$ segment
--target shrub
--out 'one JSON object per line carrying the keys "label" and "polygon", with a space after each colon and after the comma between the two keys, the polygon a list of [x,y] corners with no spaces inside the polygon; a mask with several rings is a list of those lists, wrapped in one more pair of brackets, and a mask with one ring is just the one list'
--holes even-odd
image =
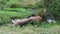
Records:
{"label": "shrub", "polygon": [[11,22],[12,18],[13,16],[13,18],[16,17],[18,18],[16,19],[20,18],[23,19],[21,18],[26,18],[33,14],[32,12],[26,11],[19,9],[22,10],[18,12],[10,11],[0,11],[0,19],[1,17],[0,23],[2,24],[6,24]]}
{"label": "shrub", "polygon": [[56,19],[60,19],[60,18],[56,18],[56,17],[60,17],[60,0],[44,0],[45,4],[45,6],[44,4],[45,8],[49,9],[49,11],[50,11],[52,15],[54,15]]}

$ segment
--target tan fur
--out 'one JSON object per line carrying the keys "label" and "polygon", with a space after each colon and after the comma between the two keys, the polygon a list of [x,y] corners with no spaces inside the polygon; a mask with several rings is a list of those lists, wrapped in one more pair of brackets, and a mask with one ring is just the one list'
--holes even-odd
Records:
{"label": "tan fur", "polygon": [[29,19],[37,21],[41,21],[42,19],[42,17],[38,16],[33,16],[35,17],[30,17]]}
{"label": "tan fur", "polygon": [[39,16],[35,16],[33,17],[22,19],[18,19],[14,21],[15,20],[12,20],[13,24],[13,25],[17,25],[18,24],[22,25],[28,22],[33,20],[38,21],[42,20],[43,19]]}

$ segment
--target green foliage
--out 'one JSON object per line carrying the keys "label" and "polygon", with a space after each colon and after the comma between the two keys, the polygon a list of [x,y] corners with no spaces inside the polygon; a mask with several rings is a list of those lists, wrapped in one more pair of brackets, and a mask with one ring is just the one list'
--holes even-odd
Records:
{"label": "green foliage", "polygon": [[39,8],[41,9],[37,9],[35,14],[37,15],[44,16],[45,16],[46,12],[46,9],[44,8]]}
{"label": "green foliage", "polygon": [[56,16],[54,17],[60,17],[60,0],[45,0],[45,8],[46,8],[54,15]]}
{"label": "green foliage", "polygon": [[34,0],[8,0],[10,1],[6,2],[5,7],[19,8],[21,7],[32,8],[43,7],[44,5],[44,4],[43,0],[40,1],[36,0],[38,1]]}
{"label": "green foliage", "polygon": [[1,22],[0,23],[3,24],[10,23],[12,19],[10,18],[15,17],[17,17],[17,19],[20,18],[21,19],[26,18],[33,14],[32,12],[21,10],[20,12],[8,11],[0,11],[0,18],[3,20],[0,20]]}
{"label": "green foliage", "polygon": [[[34,0],[0,0],[0,9],[3,9],[3,11],[0,11],[0,18],[2,18],[1,22],[0,23],[10,23],[11,21],[11,19],[9,18],[16,17],[21,18],[25,18],[33,14],[34,13],[36,15],[41,15],[42,14],[44,16],[47,8],[51,13],[53,15],[56,17],[60,17],[60,0],[40,0],[42,1],[36,0],[38,1]],[[36,9],[34,12],[26,10],[29,9],[30,9],[33,8]],[[27,9],[25,9],[26,7]],[[32,9],[32,10],[33,10],[34,9]],[[35,12],[35,11],[36,11],[37,12]]]}
{"label": "green foliage", "polygon": [[18,11],[22,12],[20,11],[27,12],[27,10],[23,8],[4,8],[4,10],[9,11],[17,11],[20,12]]}

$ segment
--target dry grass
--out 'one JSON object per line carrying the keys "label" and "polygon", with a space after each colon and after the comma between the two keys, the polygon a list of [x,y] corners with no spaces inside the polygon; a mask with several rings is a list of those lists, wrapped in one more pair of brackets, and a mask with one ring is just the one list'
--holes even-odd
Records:
{"label": "dry grass", "polygon": [[[55,25],[57,24],[54,25],[50,26],[52,25],[47,25],[43,26],[43,25],[39,27],[34,26],[30,25],[24,26],[25,27],[13,26],[1,26],[0,29],[0,34],[60,34],[60,25]],[[46,27],[47,26],[49,27]]]}

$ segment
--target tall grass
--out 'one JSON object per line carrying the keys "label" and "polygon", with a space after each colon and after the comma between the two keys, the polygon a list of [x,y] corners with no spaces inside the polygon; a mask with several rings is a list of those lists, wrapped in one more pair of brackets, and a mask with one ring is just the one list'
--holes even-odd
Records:
{"label": "tall grass", "polygon": [[33,25],[28,24],[28,25],[23,27],[17,26],[1,26],[0,29],[0,34],[60,34],[60,25],[56,24],[46,24],[38,27]]}

